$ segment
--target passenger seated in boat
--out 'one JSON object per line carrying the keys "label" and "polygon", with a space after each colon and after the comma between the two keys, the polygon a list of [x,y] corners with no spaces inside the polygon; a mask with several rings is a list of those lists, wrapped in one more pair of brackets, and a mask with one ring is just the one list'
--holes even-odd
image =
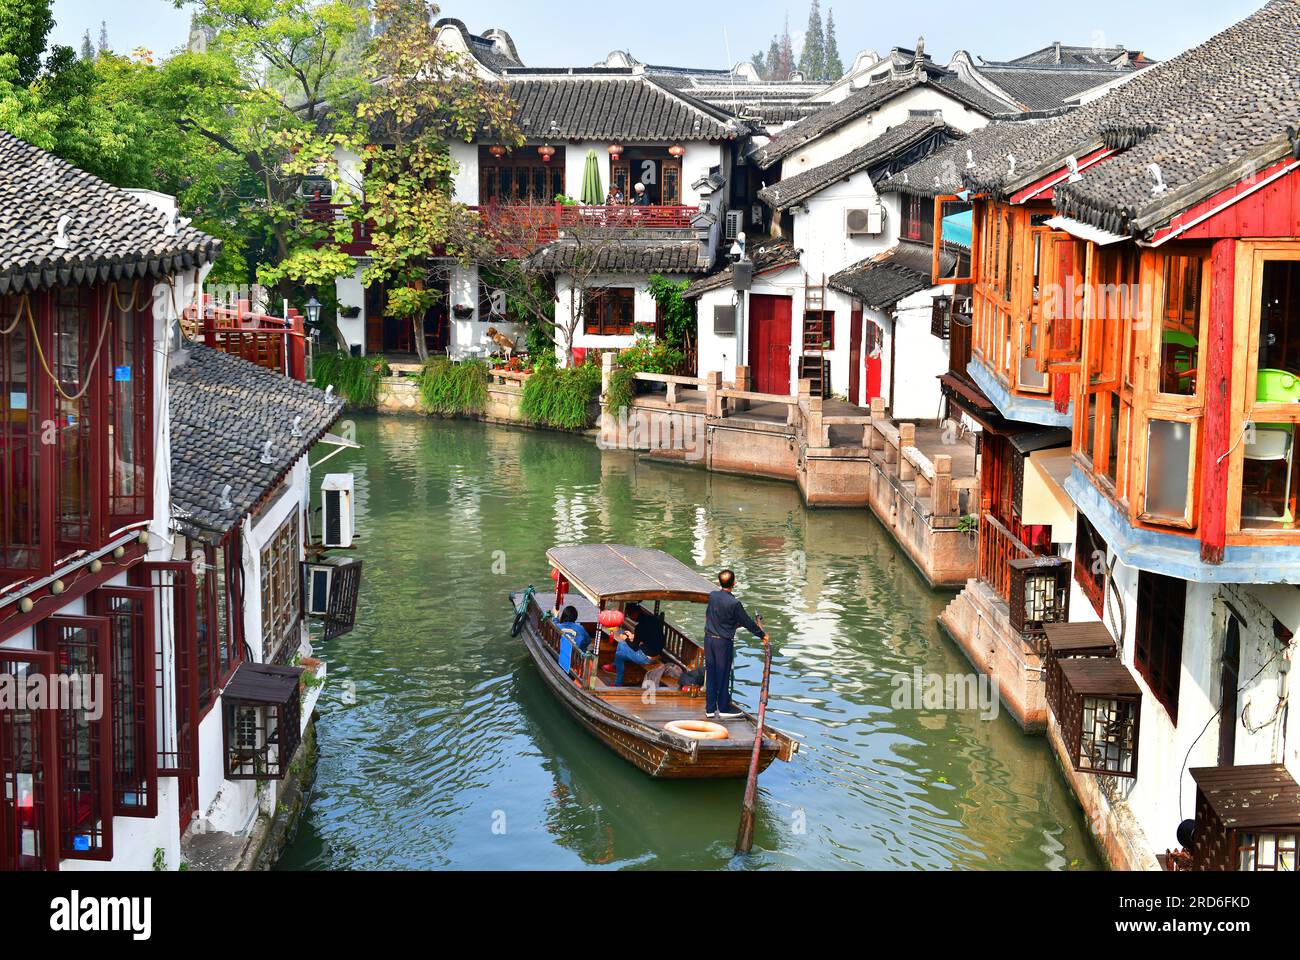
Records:
{"label": "passenger seated in boat", "polygon": [[580,651],[584,652],[591,641],[591,637],[581,623],[577,619],[578,615],[575,606],[567,605],[561,612],[556,622],[558,628],[562,631],[572,630],[574,633],[573,642]]}
{"label": "passenger seated in boat", "polygon": [[652,657],[642,650],[634,636],[626,630],[620,630],[615,636],[617,643],[614,660],[615,666],[615,686],[623,686],[625,666],[629,663],[633,663],[644,666],[653,663],[657,663],[659,659],[658,655]]}
{"label": "passenger seated in boat", "polygon": [[635,647],[650,657],[661,657],[665,647],[664,619],[662,614],[643,613],[637,621],[635,629]]}

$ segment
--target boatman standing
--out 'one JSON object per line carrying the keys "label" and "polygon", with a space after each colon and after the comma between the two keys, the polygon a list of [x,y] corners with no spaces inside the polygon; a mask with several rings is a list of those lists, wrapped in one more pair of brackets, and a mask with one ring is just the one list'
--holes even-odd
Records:
{"label": "boatman standing", "polygon": [[761,617],[757,621],[749,616],[741,602],[732,595],[736,579],[732,570],[724,569],[718,575],[719,589],[710,593],[706,609],[705,635],[706,685],[706,714],[709,718],[728,719],[744,716],[731,704],[730,679],[734,654],[734,636],[738,627],[744,627],[766,644],[769,639],[762,626]]}

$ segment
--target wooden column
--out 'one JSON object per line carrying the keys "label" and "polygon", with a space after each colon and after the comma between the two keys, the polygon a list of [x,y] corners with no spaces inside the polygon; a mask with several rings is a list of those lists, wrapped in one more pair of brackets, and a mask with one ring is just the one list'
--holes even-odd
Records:
{"label": "wooden column", "polygon": [[1204,563],[1217,564],[1223,562],[1226,537],[1229,457],[1225,456],[1232,447],[1231,429],[1232,411],[1232,356],[1235,284],[1235,239],[1228,238],[1215,241],[1212,252],[1209,332],[1201,360],[1205,371],[1204,439],[1202,445],[1200,515],[1201,558]]}

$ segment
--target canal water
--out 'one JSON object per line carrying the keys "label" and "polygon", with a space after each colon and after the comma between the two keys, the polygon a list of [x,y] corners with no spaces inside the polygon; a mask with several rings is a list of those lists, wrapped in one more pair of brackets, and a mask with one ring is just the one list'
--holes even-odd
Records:
{"label": "canal water", "polygon": [[[1084,823],[1041,737],[1025,737],[1006,713],[984,720],[978,710],[927,709],[899,700],[900,676],[969,674],[969,663],[935,623],[950,595],[930,590],[868,511],[805,510],[793,485],[645,462],[628,453],[600,451],[585,438],[460,421],[356,417],[358,450],[339,454],[324,469],[354,472],[364,572],[356,630],[319,648],[330,677],[320,705],[318,778],[298,834],[279,866],[302,869],[510,868],[768,868],[1093,869],[1100,865]],[[578,728],[548,692],[519,641],[510,639],[507,590],[551,584],[544,552],[551,544],[614,541],[663,549],[706,572],[733,567],[745,605],[764,614],[775,647],[768,720],[803,739],[794,763],[775,762],[761,777],[754,853],[744,864],[731,862],[743,782],[665,782],[649,779]],[[762,667],[758,648],[742,640],[738,654],[737,693],[753,705]],[[702,608],[687,606],[679,624],[698,635]]]}

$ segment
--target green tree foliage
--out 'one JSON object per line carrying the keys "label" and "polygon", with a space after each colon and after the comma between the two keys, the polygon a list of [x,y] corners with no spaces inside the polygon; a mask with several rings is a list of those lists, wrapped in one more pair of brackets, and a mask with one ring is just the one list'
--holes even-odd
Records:
{"label": "green tree foliage", "polygon": [[[513,122],[513,105],[504,89],[481,82],[464,58],[436,44],[431,25],[438,11],[434,4],[396,0],[376,0],[373,12],[384,31],[369,44],[362,68],[365,89],[354,110],[359,123],[351,131],[340,131],[341,141],[361,155],[365,208],[353,203],[352,215],[367,221],[372,245],[362,279],[367,286],[379,282],[409,291],[431,293],[440,268],[439,255],[468,261],[479,252],[483,238],[477,215],[453,199],[456,164],[446,145],[454,141],[469,142],[482,135],[512,147],[523,142]],[[415,325],[415,342],[423,359],[426,350],[421,328],[423,311],[405,313]]]}
{"label": "green tree foliage", "polygon": [[812,0],[809,11],[808,21],[799,62],[799,70],[806,80],[815,81],[822,80],[825,72],[825,37],[820,8],[819,0]]}
{"label": "green tree foliage", "polygon": [[763,79],[770,80],[781,79],[776,75],[781,66],[781,50],[779,41],[777,35],[773,34],[765,59],[765,64],[766,72]]}
{"label": "green tree foliage", "polygon": [[14,81],[24,85],[35,79],[41,67],[41,61],[46,45],[46,39],[55,22],[52,11],[52,0],[0,0],[0,59],[11,56],[10,75]]}
{"label": "green tree foliage", "polygon": [[827,83],[841,78],[845,72],[836,37],[833,9],[828,9],[826,25],[824,66],[823,78]]}

